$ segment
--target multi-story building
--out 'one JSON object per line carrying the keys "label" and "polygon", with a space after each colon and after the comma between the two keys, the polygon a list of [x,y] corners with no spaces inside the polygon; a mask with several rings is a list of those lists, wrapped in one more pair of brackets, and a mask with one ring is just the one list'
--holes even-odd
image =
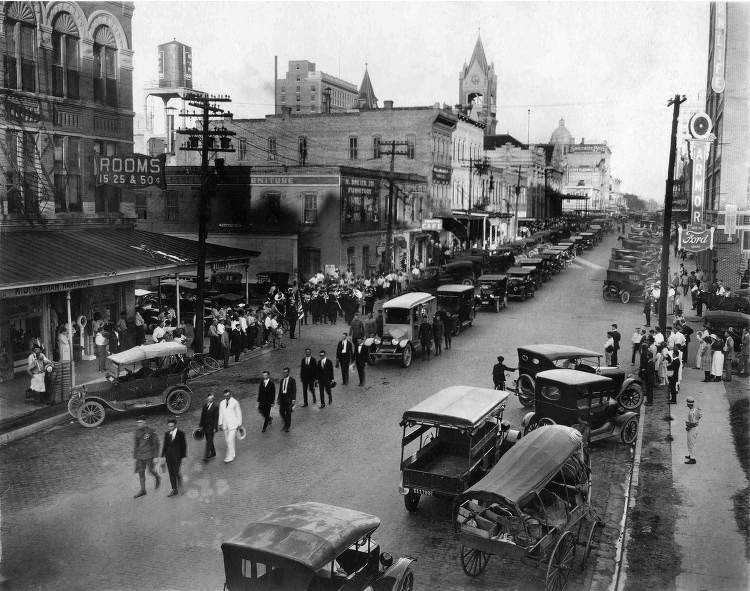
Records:
{"label": "multi-story building", "polygon": [[[705,169],[704,222],[719,227],[714,234],[715,249],[698,254],[698,265],[709,272],[714,279],[721,279],[729,287],[738,288],[741,275],[747,267],[750,254],[750,140],[750,96],[747,91],[750,86],[750,5],[739,2],[715,2],[710,5],[709,49],[705,108],[713,123],[713,129],[716,139],[710,149]],[[736,215],[737,229],[732,235],[726,232],[727,210],[731,218]]]}
{"label": "multi-story building", "polygon": [[[85,325],[96,315],[116,321],[124,310],[132,321],[135,304],[135,281],[152,279],[180,268],[195,272],[196,244],[133,230],[137,208],[131,192],[113,185],[95,185],[95,162],[98,157],[133,154],[132,21],[133,2],[5,2],[0,5],[0,145],[0,315],[0,381],[12,380],[15,372],[24,373],[33,338],[45,345],[49,356],[58,355],[56,333],[61,324]],[[90,335],[80,328],[73,357],[90,353]],[[236,252],[212,248],[208,260],[237,259]]]}
{"label": "multi-story building", "polygon": [[359,94],[356,85],[321,71],[316,70],[316,64],[306,60],[291,60],[288,64],[288,70],[285,77],[276,80],[275,97],[275,114],[280,115],[286,107],[296,113],[315,113],[344,111],[356,107]]}

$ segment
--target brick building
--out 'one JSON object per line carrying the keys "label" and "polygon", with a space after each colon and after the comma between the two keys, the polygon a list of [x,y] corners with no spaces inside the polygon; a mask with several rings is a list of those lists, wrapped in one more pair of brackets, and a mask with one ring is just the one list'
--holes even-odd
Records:
{"label": "brick building", "polygon": [[[709,272],[711,278],[723,280],[730,289],[739,287],[741,275],[748,267],[750,254],[750,140],[750,96],[747,91],[750,86],[750,33],[750,4],[735,2],[715,2],[710,5],[709,45],[705,112],[711,117],[716,138],[710,149],[705,170],[704,222],[719,227],[714,235],[715,249],[698,254],[698,265]],[[737,230],[731,235],[726,233],[727,210],[735,212]]]}
{"label": "brick building", "polygon": [[[349,270],[357,274],[368,274],[381,268],[385,247],[388,177],[385,171],[341,166],[228,166],[218,184],[216,196],[211,201],[207,239],[209,243],[242,248],[262,253],[247,268],[239,267],[253,283],[256,273],[271,270],[286,272],[305,279],[329,266]],[[150,187],[142,196],[143,209],[139,209],[139,228],[195,240],[200,178],[199,167],[177,167],[167,169],[168,191]],[[427,180],[424,176],[405,173],[393,173],[396,194],[394,213],[395,261],[406,261],[413,250],[410,243],[421,233],[421,204],[426,200]]]}
{"label": "brick building", "polygon": [[290,60],[288,64],[288,70],[285,77],[276,80],[275,93],[275,113],[280,115],[286,107],[296,113],[315,113],[343,111],[357,106],[359,92],[356,85],[316,69],[316,64],[306,60]]}
{"label": "brick building", "polygon": [[[195,272],[196,244],[133,230],[136,217],[133,193],[111,185],[95,185],[94,165],[96,157],[129,154],[133,151],[132,27],[133,2],[64,2],[5,2],[0,5],[0,119],[0,285],[0,381],[12,380],[16,371],[24,376],[32,339],[40,340],[52,358],[56,354],[57,330],[64,324],[83,325],[96,314],[115,322],[123,310],[132,321],[135,305],[135,281],[147,281],[177,270]],[[207,259],[217,261],[248,259],[251,254],[213,247]],[[91,353],[91,336],[79,329],[70,359]]]}

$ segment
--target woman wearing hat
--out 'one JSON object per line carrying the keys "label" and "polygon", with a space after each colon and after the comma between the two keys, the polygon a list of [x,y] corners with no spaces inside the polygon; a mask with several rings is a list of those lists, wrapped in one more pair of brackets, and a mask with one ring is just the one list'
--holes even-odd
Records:
{"label": "woman wearing hat", "polygon": [[27,359],[27,372],[31,379],[26,398],[28,402],[35,397],[42,402],[46,392],[45,381],[45,372],[50,363],[49,359],[45,356],[39,343],[33,343],[32,352]]}
{"label": "woman wearing hat", "polygon": [[712,342],[712,346],[711,377],[713,381],[720,382],[722,378],[724,362],[724,352],[723,354],[724,341],[715,334],[711,334]]}

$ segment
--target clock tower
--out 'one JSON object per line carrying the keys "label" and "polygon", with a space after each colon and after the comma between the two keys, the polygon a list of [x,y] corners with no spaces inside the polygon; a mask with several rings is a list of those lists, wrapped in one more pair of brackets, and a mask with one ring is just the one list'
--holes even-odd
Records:
{"label": "clock tower", "polygon": [[497,78],[494,68],[494,63],[488,64],[480,35],[478,37],[470,61],[464,64],[462,69],[459,73],[459,102],[462,108],[466,110],[468,114],[486,125],[485,135],[494,135],[496,126],[497,102]]}

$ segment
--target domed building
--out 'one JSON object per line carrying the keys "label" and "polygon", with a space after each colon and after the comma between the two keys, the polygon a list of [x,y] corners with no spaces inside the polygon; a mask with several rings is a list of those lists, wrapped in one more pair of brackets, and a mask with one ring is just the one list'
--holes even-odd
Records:
{"label": "domed building", "polygon": [[550,139],[549,143],[553,145],[570,145],[574,143],[574,139],[573,136],[565,126],[564,118],[559,119],[559,126],[553,132]]}

